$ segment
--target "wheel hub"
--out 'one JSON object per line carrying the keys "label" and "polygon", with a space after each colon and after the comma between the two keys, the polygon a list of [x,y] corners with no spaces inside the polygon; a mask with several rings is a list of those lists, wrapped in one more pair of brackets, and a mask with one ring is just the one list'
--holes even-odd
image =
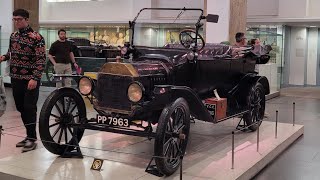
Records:
{"label": "wheel hub", "polygon": [[186,139],[186,135],[181,131],[182,132],[175,130],[177,131],[173,131],[172,136],[174,139],[178,139],[182,140]]}
{"label": "wheel hub", "polygon": [[63,114],[61,117],[61,124],[65,124],[64,125],[71,123],[73,118],[72,114]]}

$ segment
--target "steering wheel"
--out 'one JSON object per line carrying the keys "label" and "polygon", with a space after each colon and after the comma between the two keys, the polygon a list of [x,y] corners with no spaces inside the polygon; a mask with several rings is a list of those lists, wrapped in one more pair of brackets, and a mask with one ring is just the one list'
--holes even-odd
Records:
{"label": "steering wheel", "polygon": [[198,47],[197,50],[199,51],[203,49],[205,44],[205,42],[203,38],[200,34],[196,34],[196,32],[194,30],[190,29],[184,29],[186,30],[182,30],[179,34],[179,40],[182,45],[186,48],[191,48],[195,46],[196,38],[198,42],[197,43]]}

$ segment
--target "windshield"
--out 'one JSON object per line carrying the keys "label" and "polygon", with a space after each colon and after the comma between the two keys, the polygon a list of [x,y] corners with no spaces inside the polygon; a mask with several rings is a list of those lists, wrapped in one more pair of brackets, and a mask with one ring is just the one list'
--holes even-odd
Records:
{"label": "windshield", "polygon": [[[179,38],[179,34],[182,30],[187,29],[191,29],[195,30],[195,24],[198,22],[199,18],[202,14],[202,10],[184,10],[176,9],[178,10],[156,9],[145,9],[140,13],[135,22],[134,31],[133,45],[140,46],[158,47],[162,47],[168,44],[180,44]],[[200,29],[198,34],[202,35],[204,30]]]}

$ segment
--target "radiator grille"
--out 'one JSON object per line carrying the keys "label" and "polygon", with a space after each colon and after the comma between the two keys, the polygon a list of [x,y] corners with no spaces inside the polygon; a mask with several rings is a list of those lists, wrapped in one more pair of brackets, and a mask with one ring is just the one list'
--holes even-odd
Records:
{"label": "radiator grille", "polygon": [[127,90],[128,86],[132,81],[133,83],[133,78],[129,76],[124,76],[105,74],[99,74],[98,79],[97,89],[97,93],[98,105],[103,107],[117,109],[126,110],[130,111],[131,109],[131,103],[128,99],[127,94]]}

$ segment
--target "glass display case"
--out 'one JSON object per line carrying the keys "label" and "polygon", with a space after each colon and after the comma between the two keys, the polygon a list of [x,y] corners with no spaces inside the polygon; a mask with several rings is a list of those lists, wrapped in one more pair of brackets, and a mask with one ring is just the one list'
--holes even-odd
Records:
{"label": "glass display case", "polygon": [[[118,47],[116,46],[123,46],[125,42],[129,42],[131,36],[130,35],[129,28],[128,24],[115,24],[113,25],[98,25],[94,26],[82,25],[67,26],[55,25],[40,25],[39,32],[45,39],[47,45],[47,49],[49,49],[51,44],[58,39],[58,33],[57,35],[59,29],[65,29],[67,33],[67,37],[71,39],[77,38],[81,38],[89,40],[92,46],[98,45]],[[139,40],[137,44],[145,39],[145,37],[150,36],[152,37],[150,42],[147,42],[151,45],[161,47],[168,43],[179,43],[179,34],[181,30],[186,29],[192,27],[193,24],[184,24],[180,26],[172,25],[168,23],[160,23],[162,24],[154,23],[145,23],[141,24],[139,34],[138,33]],[[201,29],[200,34],[203,35],[203,31]]]}
{"label": "glass display case", "polygon": [[[3,31],[0,25],[0,55],[5,55],[3,54],[7,53],[9,45],[9,40],[11,33],[12,32],[4,32],[4,29]],[[8,66],[9,66],[8,62],[4,62],[0,64],[2,65],[1,66],[0,71],[1,75],[3,78],[4,83],[11,83],[9,75],[9,70]]]}
{"label": "glass display case", "polygon": [[[46,43],[47,53],[52,43],[58,39],[58,29],[65,29],[69,40],[73,41],[75,46],[77,46],[77,51],[74,51],[75,56],[78,63],[85,72],[95,72],[107,61],[115,61],[116,56],[121,56],[120,50],[119,46],[123,46],[125,42],[129,42],[131,37],[128,24],[84,25],[64,25],[66,26],[58,25],[46,25],[42,24],[39,29],[40,34],[45,38]],[[179,34],[181,30],[193,27],[195,25],[186,23],[178,26],[168,23],[143,23],[139,25],[139,31],[136,32],[135,37],[135,45],[139,45],[161,47],[169,43],[175,44],[179,43]],[[47,67],[53,65],[47,60],[47,66],[42,79],[44,85],[51,84],[46,82],[48,82],[52,76],[53,68]],[[201,30],[199,34],[203,35],[203,30]]]}
{"label": "glass display case", "polygon": [[1,25],[0,27],[0,51],[1,55],[3,51],[2,48],[2,38],[1,29]]}
{"label": "glass display case", "polygon": [[129,40],[129,35],[128,26],[125,24],[115,24],[113,25],[99,25],[95,26],[81,25],[68,26],[50,25],[40,25],[39,31],[45,39],[49,48],[51,44],[57,40],[58,36],[57,34],[59,29],[65,29],[67,33],[67,38],[83,38],[89,40],[92,45],[119,46],[117,45],[123,46],[124,42]]}
{"label": "glass display case", "polygon": [[284,55],[283,50],[284,44],[284,27],[281,25],[247,25],[247,38],[250,43],[250,39],[259,38],[262,45],[271,45],[272,49],[270,53],[271,58],[268,64],[262,65],[257,65],[257,71],[262,75],[266,76],[269,80],[271,93],[278,92],[280,88],[282,81],[282,75],[284,63]]}
{"label": "glass display case", "polygon": [[[162,47],[167,44],[180,44],[179,38],[179,34],[182,30],[186,29],[190,29],[191,26],[192,28],[192,24],[179,24],[179,26],[174,25],[170,24],[166,24],[162,23],[162,24],[141,23],[135,25],[136,30],[134,40],[134,44],[137,45],[156,47]],[[199,33],[203,36],[203,30],[201,29]]]}
{"label": "glass display case", "polygon": [[0,52],[2,55],[2,38],[1,29],[1,25],[0,27]]}

